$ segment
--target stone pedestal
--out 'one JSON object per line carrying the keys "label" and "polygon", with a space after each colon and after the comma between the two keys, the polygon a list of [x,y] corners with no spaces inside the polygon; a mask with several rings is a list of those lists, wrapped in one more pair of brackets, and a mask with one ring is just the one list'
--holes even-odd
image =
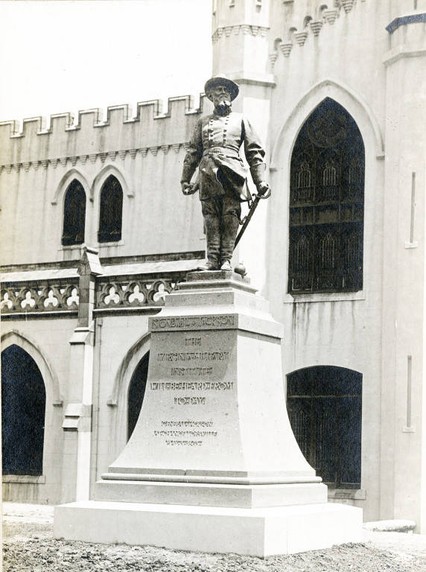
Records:
{"label": "stone pedestal", "polygon": [[281,359],[281,326],[270,317],[267,303],[245,282],[230,272],[190,273],[186,282],[167,298],[165,307],[160,314],[150,319],[151,351],[147,386],[142,410],[133,434],[123,451],[96,485],[95,500],[56,507],[55,532],[57,537],[96,541],[157,545],[171,548],[260,555],[294,552],[361,540],[361,510],[356,508],[327,503],[327,489],[304,458],[293,435],[286,412]]}

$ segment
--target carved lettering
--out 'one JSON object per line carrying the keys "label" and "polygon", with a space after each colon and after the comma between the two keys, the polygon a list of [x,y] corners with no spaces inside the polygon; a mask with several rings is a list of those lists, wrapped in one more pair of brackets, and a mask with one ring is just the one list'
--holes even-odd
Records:
{"label": "carved lettering", "polygon": [[186,427],[184,428],[191,427],[213,427],[213,420],[206,421],[202,420],[162,420],[160,424],[164,427]]}
{"label": "carved lettering", "polygon": [[202,445],[202,441],[177,441],[167,440],[165,441],[168,446],[200,446]]}
{"label": "carved lettering", "polygon": [[179,368],[173,367],[170,372],[171,376],[184,377],[188,375],[203,376],[207,375],[211,375],[213,371],[213,367],[203,368],[199,367],[189,368],[183,368],[185,367]]}
{"label": "carved lettering", "polygon": [[174,400],[175,405],[205,405],[206,403],[206,398],[197,396],[198,397],[191,397],[187,396],[189,397],[175,397]]}
{"label": "carved lettering", "polygon": [[[218,433],[214,428],[214,424],[212,420],[161,420],[161,429],[157,429],[153,431],[153,437],[162,439],[165,444],[169,446],[202,446],[206,439],[217,439]],[[194,398],[186,397],[184,398],[176,398],[175,401],[180,399],[184,400],[199,399],[205,398]]]}
{"label": "carved lettering", "polygon": [[212,437],[217,438],[217,431],[204,431],[190,430],[184,431],[162,430],[160,431],[155,429],[154,434],[155,437],[168,437],[191,438],[197,438]]}
{"label": "carved lettering", "polygon": [[[152,331],[185,330],[210,329],[219,329],[236,328],[236,315],[216,315],[214,316],[193,316],[177,317],[151,318],[151,327]],[[193,344],[197,346],[201,344]]]}
{"label": "carved lettering", "polygon": [[180,352],[158,353],[157,356],[157,361],[163,362],[164,361],[170,361],[174,362],[179,361],[192,361],[196,360],[205,361],[221,361],[225,360],[229,358],[230,352],[226,351],[217,351],[213,352]]}
{"label": "carved lettering", "polygon": [[185,338],[185,346],[201,346],[201,337],[196,337],[198,338],[192,337],[188,338]]}
{"label": "carved lettering", "polygon": [[221,381],[217,382],[193,381],[195,382],[185,381],[180,382],[150,382],[149,388],[153,391],[184,391],[188,390],[205,391],[227,391],[232,390],[234,386],[234,382],[227,382]]}

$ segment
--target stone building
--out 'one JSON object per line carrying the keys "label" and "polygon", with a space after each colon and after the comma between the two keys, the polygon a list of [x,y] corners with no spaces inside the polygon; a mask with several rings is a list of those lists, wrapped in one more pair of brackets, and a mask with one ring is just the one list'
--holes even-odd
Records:
{"label": "stone building", "polygon": [[[285,325],[282,359],[290,418],[301,449],[329,487],[329,498],[363,507],[365,520],[407,518],[416,521],[416,530],[426,532],[426,406],[424,349],[426,323],[424,242],[426,118],[425,94],[426,0],[212,0],[213,70],[239,82],[240,94],[233,107],[249,116],[266,143],[272,198],[262,203],[233,258],[244,262],[253,283],[270,302],[273,316]],[[134,426],[142,403],[149,358],[148,317],[159,311],[166,295],[204,257],[204,234],[198,198],[180,195],[179,182],[185,147],[199,113],[211,111],[209,101],[176,96],[163,113],[157,102],[140,102],[133,117],[126,106],[110,107],[105,119],[95,110],[52,116],[46,125],[39,118],[25,120],[20,133],[13,122],[0,124],[2,239],[3,492],[7,500],[53,503],[90,498],[92,485],[119,454]]]}

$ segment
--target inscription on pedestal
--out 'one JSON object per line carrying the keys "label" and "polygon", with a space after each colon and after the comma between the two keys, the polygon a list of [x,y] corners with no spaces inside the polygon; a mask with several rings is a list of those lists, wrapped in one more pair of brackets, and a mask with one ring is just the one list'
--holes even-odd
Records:
{"label": "inscription on pedestal", "polygon": [[232,332],[221,332],[207,331],[202,333],[190,331],[174,331],[189,325],[193,327],[198,325],[208,329],[216,323],[217,318],[222,325],[234,326],[234,315],[224,315],[211,317],[199,316],[184,318],[167,318],[165,322],[152,323],[153,330],[157,330],[154,347],[151,356],[152,369],[147,389],[158,397],[160,410],[169,412],[170,418],[162,418],[155,422],[153,429],[153,436],[168,447],[201,447],[215,440],[220,434],[220,428],[212,418],[212,410],[217,411],[219,415],[226,414],[227,406],[235,401],[230,396],[236,389],[229,367],[234,337]]}
{"label": "inscription on pedestal", "polygon": [[201,315],[197,316],[161,317],[156,317],[150,318],[150,328],[152,332],[165,331],[205,330],[212,329],[233,329],[237,327],[237,316],[232,314],[222,314],[224,315],[205,316]]}
{"label": "inscription on pedestal", "polygon": [[[291,505],[300,485],[318,483],[319,479],[303,457],[295,439],[287,416],[282,376],[281,326],[273,320],[267,310],[267,302],[250,291],[235,287],[233,280],[206,280],[206,285],[184,285],[168,297],[163,312],[150,318],[151,344],[148,376],[142,409],[136,427],[123,451],[110,467],[104,490],[114,490],[114,485],[121,481],[116,497],[123,491],[126,501],[184,505],[253,508]],[[324,502],[324,489],[312,494],[313,502]],[[312,498],[309,486],[305,496]],[[222,519],[216,519],[220,529]]]}

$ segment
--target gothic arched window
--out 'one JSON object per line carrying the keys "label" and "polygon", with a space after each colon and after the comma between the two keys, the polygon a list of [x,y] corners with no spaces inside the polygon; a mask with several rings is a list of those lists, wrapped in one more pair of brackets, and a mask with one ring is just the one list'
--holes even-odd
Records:
{"label": "gothic arched window", "polygon": [[100,213],[98,239],[99,242],[112,242],[121,240],[122,228],[122,217],[123,195],[122,187],[116,177],[111,174],[106,180],[102,187],[100,197]]}
{"label": "gothic arched window", "polygon": [[62,245],[66,246],[80,244],[84,243],[85,229],[86,199],[85,192],[80,182],[76,179],[71,182],[66,191],[64,205],[64,219],[62,239]]}
{"label": "gothic arched window", "polygon": [[3,475],[27,475],[38,476],[43,474],[43,452],[46,396],[44,382],[40,371],[33,358],[24,350],[15,344],[4,350],[1,355],[2,377],[2,469]]}
{"label": "gothic arched window", "polygon": [[295,371],[287,376],[287,405],[290,422],[300,448],[307,460],[328,485],[338,488],[359,488],[361,481],[361,436],[362,414],[362,374],[345,368],[330,366],[316,366]]}
{"label": "gothic arched window", "polygon": [[149,357],[149,351],[139,362],[133,374],[129,385],[128,394],[128,427],[127,438],[130,438],[136,425],[139,416],[143,401],[145,392],[148,373]]}
{"label": "gothic arched window", "polygon": [[330,98],[326,98],[313,112],[303,126],[297,138],[291,160],[290,206],[289,275],[288,291],[293,294],[321,292],[361,291],[363,283],[363,240],[365,155],[363,141],[356,123],[343,107]]}

